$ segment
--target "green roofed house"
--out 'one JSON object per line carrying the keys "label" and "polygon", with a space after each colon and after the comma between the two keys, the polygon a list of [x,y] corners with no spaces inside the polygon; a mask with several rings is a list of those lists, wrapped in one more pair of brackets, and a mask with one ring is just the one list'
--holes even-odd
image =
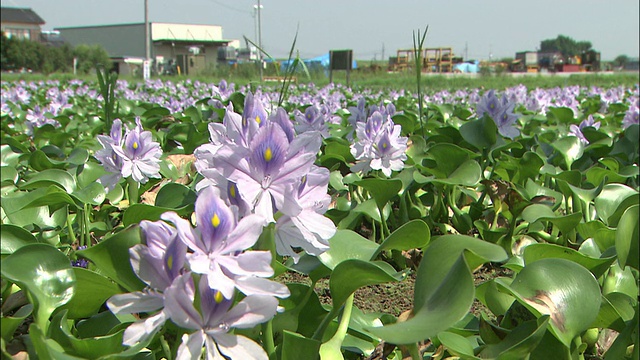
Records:
{"label": "green roofed house", "polygon": [[45,24],[44,20],[30,8],[0,7],[0,29],[9,38],[35,41],[40,43],[41,30],[41,26]]}
{"label": "green roofed house", "polygon": [[[154,71],[159,74],[175,72],[191,75],[197,75],[208,67],[216,67],[218,49],[233,41],[222,39],[222,26],[150,22],[150,51],[153,62]],[[82,44],[91,45],[100,44],[107,52],[114,62],[114,70],[123,75],[127,75],[140,70],[146,56],[145,41],[145,23],[133,23],[129,24],[106,25],[73,27],[61,27],[56,29],[65,40],[74,47]]]}

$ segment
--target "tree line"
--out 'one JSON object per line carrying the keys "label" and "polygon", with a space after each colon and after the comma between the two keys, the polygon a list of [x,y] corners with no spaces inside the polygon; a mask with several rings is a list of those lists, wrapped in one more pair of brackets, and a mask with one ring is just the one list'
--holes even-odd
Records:
{"label": "tree line", "polygon": [[3,31],[1,35],[0,58],[0,69],[3,71],[22,71],[23,69],[46,74],[57,72],[66,73],[73,71],[73,58],[77,59],[76,69],[78,73],[87,74],[93,70],[97,65],[101,65],[110,70],[112,62],[106,50],[99,45],[79,45],[75,47],[65,43],[58,46],[54,46],[34,41],[6,37]]}

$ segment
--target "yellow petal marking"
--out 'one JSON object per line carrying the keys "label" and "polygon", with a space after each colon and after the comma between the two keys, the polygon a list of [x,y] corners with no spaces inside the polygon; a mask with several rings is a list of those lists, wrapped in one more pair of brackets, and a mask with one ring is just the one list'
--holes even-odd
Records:
{"label": "yellow petal marking", "polygon": [[218,227],[220,223],[220,219],[217,214],[218,213],[214,213],[213,217],[211,218],[211,222],[215,229],[216,228]]}
{"label": "yellow petal marking", "polygon": [[265,161],[269,162],[272,158],[273,156],[272,151],[270,147],[267,147],[265,151],[264,152],[264,157]]}
{"label": "yellow petal marking", "polygon": [[255,119],[258,124],[262,123],[261,122],[260,116],[259,115],[255,117],[257,118]]}
{"label": "yellow petal marking", "polygon": [[133,142],[133,149],[137,149],[139,146],[137,142]]}
{"label": "yellow petal marking", "polygon": [[236,198],[236,190],[235,185],[232,184],[230,187],[229,191],[232,198]]}
{"label": "yellow petal marking", "polygon": [[218,304],[222,302],[224,298],[223,297],[222,293],[219,291],[215,291],[214,300],[215,298],[216,303],[218,303]]}
{"label": "yellow petal marking", "polygon": [[172,269],[173,265],[173,257],[171,254],[167,260],[167,265],[170,270]]}

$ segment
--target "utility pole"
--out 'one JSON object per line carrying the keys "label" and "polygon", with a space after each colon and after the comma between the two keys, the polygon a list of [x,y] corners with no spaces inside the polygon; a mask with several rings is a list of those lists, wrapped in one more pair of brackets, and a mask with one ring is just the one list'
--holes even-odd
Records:
{"label": "utility pole", "polygon": [[150,63],[151,59],[150,46],[150,28],[148,18],[148,0],[144,0],[144,11],[145,33],[145,56],[146,54],[145,62],[143,65],[143,76],[146,81],[150,76]]}
{"label": "utility pole", "polygon": [[261,26],[261,8],[262,10],[261,0],[257,0],[257,4],[258,26],[258,38],[259,52],[260,74],[260,80],[262,83],[263,77],[263,62],[262,57],[263,59],[262,51],[263,47],[262,43]]}
{"label": "utility pole", "polygon": [[385,61],[385,46],[383,42],[382,45],[382,49],[381,60],[384,61]]}
{"label": "utility pole", "polygon": [[464,60],[467,61],[468,59],[468,44],[469,43],[465,42],[465,55]]}

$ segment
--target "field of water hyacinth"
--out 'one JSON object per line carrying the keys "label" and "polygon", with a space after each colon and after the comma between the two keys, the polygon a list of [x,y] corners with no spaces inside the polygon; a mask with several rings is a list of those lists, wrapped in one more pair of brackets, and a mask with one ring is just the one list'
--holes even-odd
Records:
{"label": "field of water hyacinth", "polygon": [[[340,85],[317,87],[311,84],[276,87],[240,87],[187,80],[177,82],[154,80],[137,83],[100,76],[98,82],[71,81],[3,82],[1,105],[1,301],[1,345],[3,357],[53,359],[459,359],[638,359],[639,87],[594,87],[475,89],[421,93],[406,91],[356,91]],[[413,280],[411,310],[399,314],[358,308],[353,296],[358,290],[382,284],[397,284]],[[505,270],[479,282],[478,274],[489,268]],[[320,301],[316,287],[325,283],[330,302]],[[293,275],[307,282],[289,282]]]}

